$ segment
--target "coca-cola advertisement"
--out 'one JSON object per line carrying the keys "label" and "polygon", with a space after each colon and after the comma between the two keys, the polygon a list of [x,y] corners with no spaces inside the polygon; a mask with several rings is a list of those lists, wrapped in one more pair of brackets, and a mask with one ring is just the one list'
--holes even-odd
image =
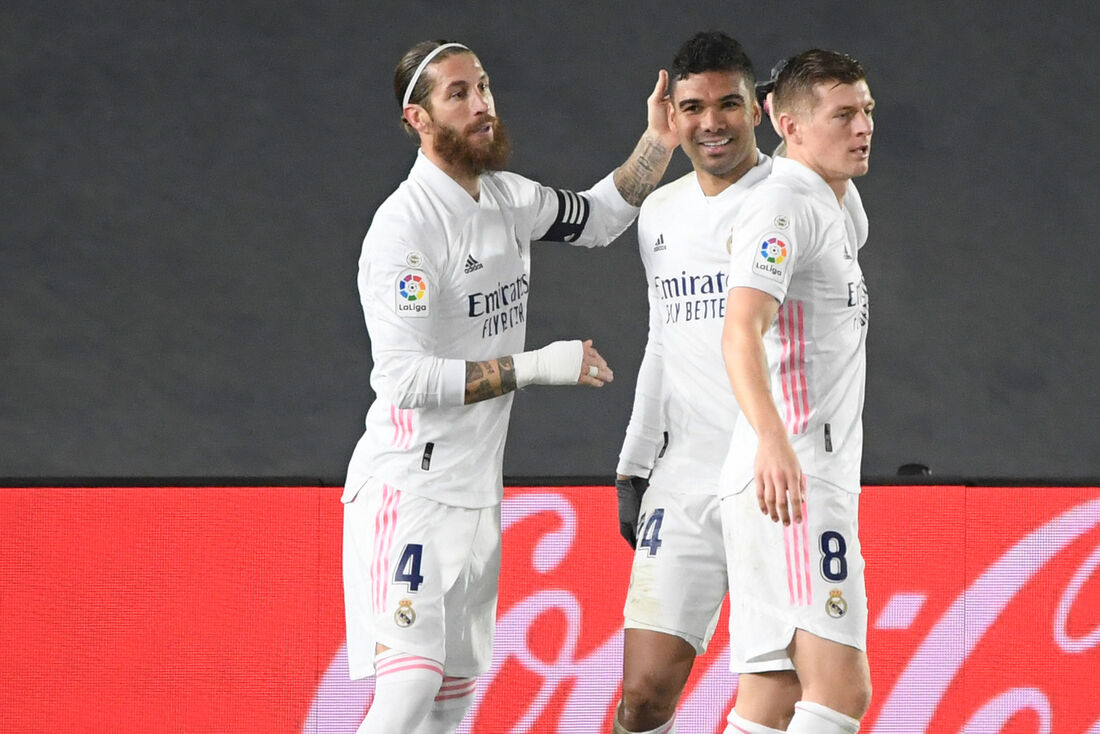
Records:
{"label": "coca-cola advertisement", "polygon": [[[175,488],[0,488],[0,732],[284,732],[288,734],[354,734],[372,697],[372,680],[349,681],[344,640],[340,558],[342,511],[339,488],[299,487]],[[1066,487],[866,486],[861,499],[861,529],[870,609],[868,645],[875,693],[860,731],[912,733],[1100,734],[1100,487]],[[608,486],[583,487],[508,487],[503,505],[503,562],[494,657],[461,730],[462,734],[609,733],[621,677],[622,615],[632,551],[618,535],[614,491]],[[678,712],[678,732],[719,734],[736,693],[736,679],[729,672],[725,613],[707,653],[698,659]]]}

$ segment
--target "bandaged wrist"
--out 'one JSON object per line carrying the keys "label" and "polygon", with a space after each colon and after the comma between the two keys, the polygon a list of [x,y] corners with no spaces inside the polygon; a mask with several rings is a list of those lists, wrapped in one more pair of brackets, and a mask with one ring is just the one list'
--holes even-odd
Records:
{"label": "bandaged wrist", "polygon": [[530,384],[562,385],[571,385],[578,382],[583,358],[583,344],[578,340],[571,341],[556,341],[540,349],[524,352],[513,356],[517,387],[523,387]]}

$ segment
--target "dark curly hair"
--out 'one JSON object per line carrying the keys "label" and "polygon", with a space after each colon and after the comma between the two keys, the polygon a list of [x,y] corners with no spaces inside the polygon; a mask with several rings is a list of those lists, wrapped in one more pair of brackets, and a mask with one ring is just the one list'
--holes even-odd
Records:
{"label": "dark curly hair", "polygon": [[755,76],[752,64],[745,51],[739,42],[720,31],[707,31],[696,33],[682,45],[672,61],[671,83],[685,79],[690,75],[710,71],[723,71],[740,73],[751,90],[755,85]]}

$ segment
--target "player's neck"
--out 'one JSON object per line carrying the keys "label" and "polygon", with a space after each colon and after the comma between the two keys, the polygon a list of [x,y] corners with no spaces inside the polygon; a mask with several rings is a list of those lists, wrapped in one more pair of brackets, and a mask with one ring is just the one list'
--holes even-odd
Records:
{"label": "player's neck", "polygon": [[829,187],[837,198],[838,204],[843,205],[843,199],[848,187],[849,178],[831,176],[809,156],[802,150],[789,148],[786,157],[803,165],[818,175]]}
{"label": "player's neck", "polygon": [[717,196],[739,180],[758,163],[758,155],[754,149],[752,154],[746,157],[733,169],[723,174],[713,174],[700,168],[694,169],[699,186],[705,197]]}

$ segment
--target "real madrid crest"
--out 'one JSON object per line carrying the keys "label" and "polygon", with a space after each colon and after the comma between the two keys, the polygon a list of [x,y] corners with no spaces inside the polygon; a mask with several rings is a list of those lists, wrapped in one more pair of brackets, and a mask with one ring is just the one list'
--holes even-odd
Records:
{"label": "real madrid crest", "polygon": [[412,601],[406,598],[404,598],[399,601],[398,607],[394,614],[394,618],[395,622],[399,627],[406,628],[412,625],[416,619],[416,614],[412,607]]}
{"label": "real madrid crest", "polygon": [[829,593],[829,597],[825,604],[827,614],[831,617],[839,619],[846,614],[848,607],[846,600],[843,598],[842,591],[838,589],[832,589]]}

